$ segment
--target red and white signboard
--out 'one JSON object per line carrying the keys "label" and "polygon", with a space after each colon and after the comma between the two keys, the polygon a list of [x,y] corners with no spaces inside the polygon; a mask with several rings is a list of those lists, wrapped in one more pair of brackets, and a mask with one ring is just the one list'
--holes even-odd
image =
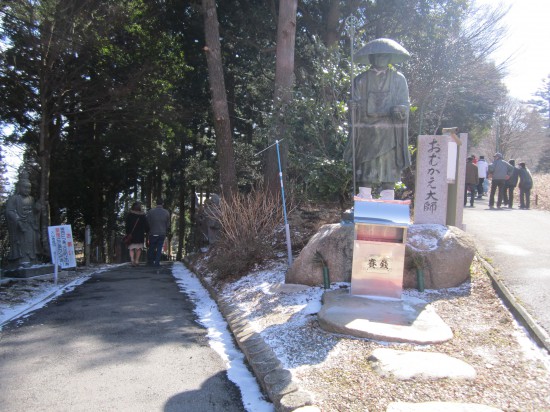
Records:
{"label": "red and white signboard", "polygon": [[76,267],[76,262],[71,225],[62,225],[60,226],[49,226],[48,229],[52,262],[63,269],[72,267]]}

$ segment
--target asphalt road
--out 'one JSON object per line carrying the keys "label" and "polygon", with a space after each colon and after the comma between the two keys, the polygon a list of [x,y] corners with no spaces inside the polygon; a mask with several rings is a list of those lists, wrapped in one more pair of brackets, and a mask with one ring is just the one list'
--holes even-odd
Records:
{"label": "asphalt road", "polygon": [[193,303],[180,291],[171,274],[170,264],[159,269],[121,267],[96,275],[73,291],[58,298],[23,321],[16,321],[6,325],[0,333],[0,411],[7,411],[206,411],[244,411],[239,390],[227,377],[225,365],[220,357],[209,347],[205,329],[197,323],[193,310]]}
{"label": "asphalt road", "polygon": [[466,225],[465,230],[476,238],[478,247],[483,256],[490,261],[498,276],[515,298],[519,304],[523,306],[540,327],[550,335],[550,212],[532,209],[527,211],[518,209],[519,204],[514,205],[513,209],[504,208],[491,210],[488,206],[488,196],[482,200],[475,200],[474,207],[465,207],[463,221]]}

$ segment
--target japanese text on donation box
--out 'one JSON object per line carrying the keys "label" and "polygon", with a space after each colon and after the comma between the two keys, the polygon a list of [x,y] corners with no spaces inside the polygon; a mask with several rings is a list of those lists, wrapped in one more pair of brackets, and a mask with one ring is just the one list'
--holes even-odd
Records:
{"label": "japanese text on donation box", "polygon": [[361,268],[364,272],[383,273],[391,273],[393,268],[391,256],[381,255],[369,255],[367,259],[362,263]]}
{"label": "japanese text on donation box", "polygon": [[52,262],[57,261],[58,266],[62,268],[76,267],[76,263],[71,225],[62,225],[60,226],[49,226],[48,230],[50,245]]}

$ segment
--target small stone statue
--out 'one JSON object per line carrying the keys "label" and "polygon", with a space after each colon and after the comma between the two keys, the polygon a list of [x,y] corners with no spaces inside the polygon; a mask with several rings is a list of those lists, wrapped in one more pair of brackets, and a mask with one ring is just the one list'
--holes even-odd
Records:
{"label": "small stone statue", "polygon": [[10,252],[8,257],[9,265],[13,267],[28,267],[36,263],[41,251],[39,223],[41,207],[40,202],[35,202],[31,194],[31,184],[27,172],[21,172],[17,185],[16,194],[9,197],[6,203],[6,215],[7,219],[9,236]]}
{"label": "small stone statue", "polygon": [[[355,179],[359,187],[359,198],[372,199],[371,189],[375,183],[379,185],[381,198],[385,200],[394,200],[394,184],[401,180],[401,171],[411,165],[408,149],[408,120],[410,106],[408,88],[405,77],[390,66],[404,61],[409,58],[409,53],[395,41],[388,39],[377,39],[368,43],[357,52],[357,63],[371,64],[369,69],[355,77],[353,83],[354,91],[351,103],[352,121],[355,132]],[[343,157],[350,163],[353,159],[353,150],[352,139],[349,140]]]}

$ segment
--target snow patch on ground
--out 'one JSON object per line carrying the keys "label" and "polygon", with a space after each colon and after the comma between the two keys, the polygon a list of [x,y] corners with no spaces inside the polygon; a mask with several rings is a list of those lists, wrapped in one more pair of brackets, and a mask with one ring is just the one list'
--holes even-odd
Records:
{"label": "snow patch on ground", "polygon": [[195,305],[194,311],[198,318],[199,323],[206,328],[210,346],[216,351],[226,364],[229,379],[239,387],[245,408],[251,412],[271,412],[275,409],[272,404],[265,401],[255,378],[246,367],[244,360],[244,356],[240,350],[236,348],[226,323],[218,309],[217,305],[211,298],[195,275],[182,264],[177,262],[173,264],[172,273],[181,291],[189,296]]}

